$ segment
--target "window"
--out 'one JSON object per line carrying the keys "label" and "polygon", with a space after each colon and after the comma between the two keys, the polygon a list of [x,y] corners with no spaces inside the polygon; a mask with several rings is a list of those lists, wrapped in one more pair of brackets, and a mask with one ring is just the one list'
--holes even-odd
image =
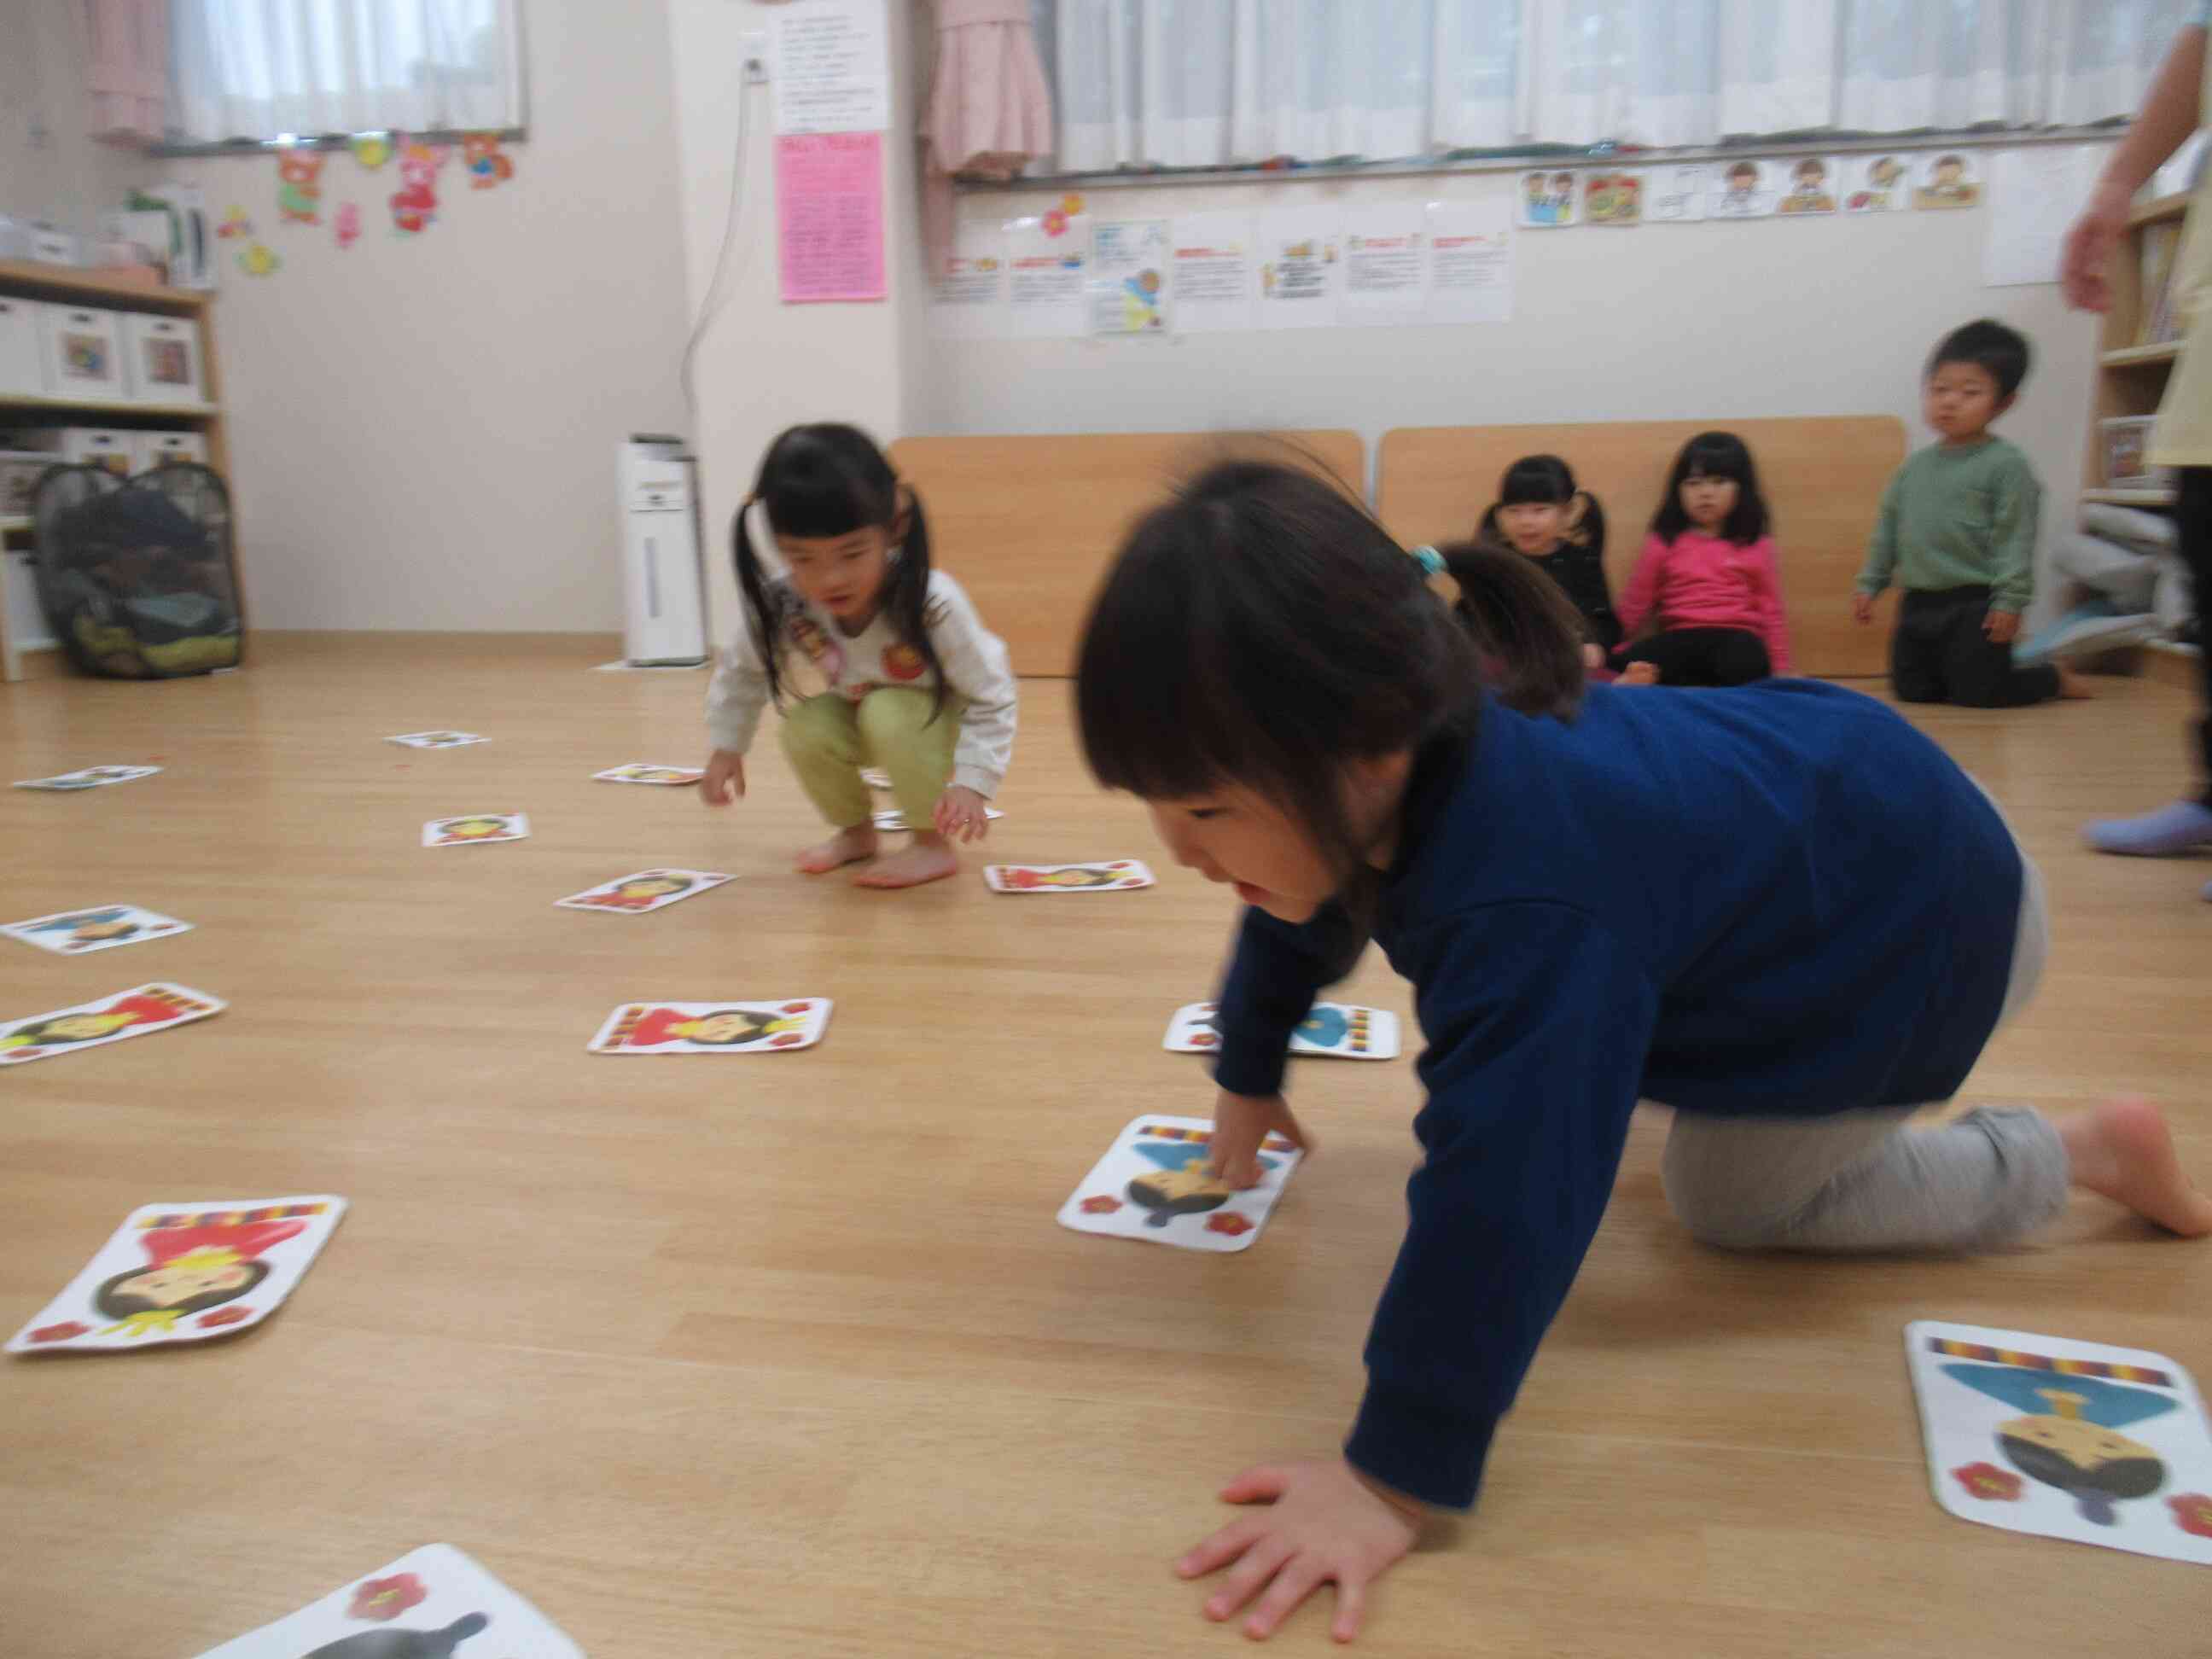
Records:
{"label": "window", "polygon": [[210,143],[398,130],[415,131],[517,129],[525,124],[517,0],[172,0],[172,132],[185,143]]}
{"label": "window", "polygon": [[1032,0],[1041,49],[1056,80],[1061,170],[1243,166],[1274,157],[1398,159],[1463,150],[1617,141],[1655,147],[1705,146],[1730,139],[1843,132],[1890,133],[2089,125],[2131,116],[2175,32],[2197,15],[2196,0]]}

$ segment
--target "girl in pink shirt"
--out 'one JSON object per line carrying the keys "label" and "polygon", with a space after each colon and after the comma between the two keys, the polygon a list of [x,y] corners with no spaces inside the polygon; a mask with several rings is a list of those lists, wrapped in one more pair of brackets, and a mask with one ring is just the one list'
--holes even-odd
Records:
{"label": "girl in pink shirt", "polygon": [[1656,631],[1625,650],[1623,680],[1689,686],[1732,686],[1791,672],[1786,625],[1768,516],[1749,450],[1733,433],[1707,432],[1688,441],[1674,465],[1664,498],[1618,609],[1623,629],[1632,641],[1648,621],[1656,620]]}

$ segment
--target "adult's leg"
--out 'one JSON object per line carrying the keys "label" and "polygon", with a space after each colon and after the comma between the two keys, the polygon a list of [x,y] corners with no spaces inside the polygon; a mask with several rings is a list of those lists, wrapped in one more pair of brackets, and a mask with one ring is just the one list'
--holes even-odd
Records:
{"label": "adult's leg", "polygon": [[[2083,832],[2090,845],[2107,853],[2141,855],[2172,854],[2212,845],[2212,640],[2207,640],[2206,617],[2212,615],[2212,467],[2181,468],[2176,520],[2179,554],[2192,579],[2199,635],[2200,708],[2192,748],[2197,769],[2195,795],[2136,817],[2092,822]],[[2212,900],[2212,887],[2206,888],[2206,897]]]}

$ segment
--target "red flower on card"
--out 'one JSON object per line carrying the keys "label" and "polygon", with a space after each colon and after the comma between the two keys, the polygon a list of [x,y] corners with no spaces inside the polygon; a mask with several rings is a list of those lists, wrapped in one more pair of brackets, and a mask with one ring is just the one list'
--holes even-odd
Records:
{"label": "red flower on card", "polygon": [[16,1049],[0,1054],[0,1060],[19,1060],[34,1059],[43,1054],[43,1050],[35,1047]]}
{"label": "red flower on card", "polygon": [[1950,1472],[1973,1498],[1984,1500],[2017,1501],[2021,1495],[2023,1482],[2020,1476],[1999,1468],[1985,1461],[1954,1468]]}
{"label": "red flower on card", "polygon": [[1091,1214],[1105,1214],[1113,1212],[1121,1207],[1121,1200],[1110,1195],[1097,1195],[1083,1200],[1079,1206],[1083,1212]]}
{"label": "red flower on card", "polygon": [[234,1305],[210,1311],[199,1317],[195,1323],[204,1328],[216,1328],[238,1323],[253,1317],[253,1310]]}
{"label": "red flower on card", "polygon": [[796,1001],[781,1005],[779,1012],[787,1015],[802,1015],[811,1011],[813,1005],[807,1001]]}
{"label": "red flower on card", "polygon": [[1012,887],[1024,889],[1036,888],[1041,884],[1042,878],[1035,872],[1024,869],[1014,869],[1006,872],[1005,878],[1006,884]]}
{"label": "red flower on card", "polygon": [[78,1322],[66,1322],[33,1329],[28,1334],[28,1340],[33,1343],[51,1343],[66,1341],[89,1333],[91,1327]]}
{"label": "red flower on card", "polygon": [[805,1038],[802,1033],[783,1033],[771,1038],[769,1046],[780,1048],[792,1046],[804,1042]]}
{"label": "red flower on card", "polygon": [[2188,1493],[2170,1498],[2166,1501],[2174,1516],[2175,1522],[2185,1532],[2196,1536],[2212,1538],[2212,1496],[2203,1493]]}
{"label": "red flower on card", "polygon": [[1189,1040],[1194,1048],[1209,1048],[1215,1045],[1218,1040],[1215,1034],[1209,1032],[1193,1033]]}
{"label": "red flower on card", "polygon": [[1068,228],[1067,215],[1058,207],[1047,211],[1042,216],[1042,227],[1047,237],[1056,238],[1066,234]]}
{"label": "red flower on card", "polygon": [[397,1618],[427,1599],[428,1592],[418,1577],[410,1572],[365,1581],[356,1589],[347,1611],[349,1618],[382,1622]]}
{"label": "red flower on card", "polygon": [[1253,1230],[1255,1224],[1243,1215],[1229,1212],[1217,1212],[1209,1216],[1205,1224],[1207,1230],[1231,1237],[1237,1237]]}

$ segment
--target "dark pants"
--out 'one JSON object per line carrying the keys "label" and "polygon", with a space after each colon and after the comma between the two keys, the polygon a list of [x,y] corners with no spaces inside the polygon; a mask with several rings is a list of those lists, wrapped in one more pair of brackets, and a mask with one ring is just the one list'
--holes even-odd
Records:
{"label": "dark pants", "polygon": [[1741,685],[1768,678],[1772,671],[1765,645],[1758,635],[1743,629],[1717,627],[1692,627],[1666,630],[1634,646],[1620,659],[1624,663],[1650,662],[1658,668],[1661,684],[1677,686],[1723,687]]}
{"label": "dark pants", "polygon": [[2177,521],[2179,553],[2188,568],[2193,583],[2199,659],[2201,710],[2197,732],[2203,805],[2212,808],[2212,642],[2204,623],[2209,611],[2212,611],[2212,467],[2180,468]]}
{"label": "dark pants", "polygon": [[1905,591],[1892,643],[1892,688],[1898,699],[1909,702],[1946,702],[1972,708],[2014,708],[2038,702],[2057,696],[2060,684],[2057,668],[2046,664],[2024,669],[2014,666],[2011,645],[1991,642],[1983,629],[1992,594],[1985,585],[1943,589]]}

